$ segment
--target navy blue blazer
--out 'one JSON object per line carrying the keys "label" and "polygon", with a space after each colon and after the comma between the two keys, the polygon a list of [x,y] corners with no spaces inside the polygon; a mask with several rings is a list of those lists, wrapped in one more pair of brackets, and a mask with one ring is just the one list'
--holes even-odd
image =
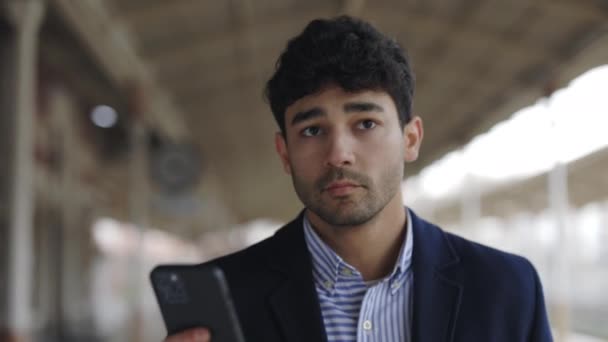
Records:
{"label": "navy blue blazer", "polygon": [[[552,341],[541,285],[535,269],[525,258],[499,251],[464,239],[444,231],[436,226],[421,219],[411,212],[414,238],[412,264],[414,277],[412,337],[415,342],[487,342]],[[239,252],[210,261],[224,270],[243,331],[247,342],[300,342],[327,341],[319,304],[313,282],[310,256],[306,246],[301,215],[283,227],[272,237]]]}

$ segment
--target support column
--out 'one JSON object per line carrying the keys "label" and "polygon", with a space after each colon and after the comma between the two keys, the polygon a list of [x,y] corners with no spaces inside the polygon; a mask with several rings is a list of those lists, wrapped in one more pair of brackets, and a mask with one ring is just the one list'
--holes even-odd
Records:
{"label": "support column", "polygon": [[545,100],[544,100],[550,132],[550,138],[552,148],[549,152],[552,156],[554,164],[548,175],[547,189],[549,208],[554,219],[558,236],[558,243],[553,252],[555,262],[552,277],[554,286],[553,307],[555,308],[553,313],[554,327],[557,333],[554,339],[558,342],[569,341],[571,326],[570,311],[571,307],[570,278],[570,263],[572,252],[572,236],[570,226],[570,208],[568,186],[568,171],[567,164],[561,160],[560,153],[563,149],[563,136],[560,132],[555,112],[551,110],[551,99],[552,89],[549,89]]}
{"label": "support column", "polygon": [[136,226],[138,233],[138,241],[137,248],[130,257],[130,288],[130,305],[132,316],[132,322],[129,334],[129,341],[143,341],[144,331],[142,309],[143,293],[142,289],[147,285],[144,280],[148,277],[144,274],[143,245],[143,230],[148,224],[149,191],[148,176],[148,156],[147,133],[145,122],[145,101],[143,89],[140,85],[133,83],[129,89],[130,114],[132,118],[130,133],[131,144],[130,186],[129,197],[130,220]]}
{"label": "support column", "polygon": [[14,97],[6,112],[12,119],[13,128],[12,151],[13,158],[8,164],[12,169],[12,185],[9,196],[10,207],[9,212],[9,246],[7,322],[9,333],[19,340],[27,340],[31,332],[33,316],[32,309],[32,287],[33,261],[32,228],[34,199],[33,176],[34,165],[33,160],[34,123],[36,96],[36,82],[38,34],[45,10],[44,0],[11,0],[4,4],[8,17],[15,30],[15,36],[12,62],[14,69],[13,81]]}
{"label": "support column", "polygon": [[6,340],[9,312],[8,313],[9,285],[4,279],[9,272],[9,251],[11,231],[11,210],[13,169],[11,169],[13,158],[13,130],[15,118],[12,114],[14,109],[13,97],[14,87],[15,42],[15,32],[5,16],[2,16],[4,8],[0,6],[0,114],[0,150],[0,173],[0,278],[3,278],[0,282],[0,341]]}
{"label": "support column", "polygon": [[84,217],[86,201],[82,198],[79,183],[78,170],[80,147],[75,130],[74,121],[78,114],[78,109],[71,94],[65,89],[61,87],[56,87],[51,94],[51,107],[52,115],[57,121],[57,126],[62,127],[61,142],[62,165],[61,174],[60,197],[62,249],[60,253],[61,281],[60,297],[61,316],[60,320],[61,333],[65,339],[76,338],[82,338],[90,335],[87,319],[91,318],[87,311],[88,307],[85,289],[87,265],[84,252],[88,245],[90,225],[86,225]]}
{"label": "support column", "polygon": [[554,298],[556,311],[555,316],[557,334],[556,341],[569,341],[570,321],[570,270],[571,244],[573,240],[570,231],[570,213],[568,191],[568,173],[566,164],[561,163],[557,163],[549,173],[548,184],[548,192],[550,208],[554,217],[558,233],[558,244],[557,248],[554,252],[556,264],[554,270],[555,297]]}
{"label": "support column", "polygon": [[481,196],[479,186],[479,182],[471,172],[468,172],[465,178],[465,185],[463,188],[461,195],[461,225],[463,229],[467,229],[469,233],[472,232],[477,235],[479,232],[477,229],[479,221],[481,217]]}

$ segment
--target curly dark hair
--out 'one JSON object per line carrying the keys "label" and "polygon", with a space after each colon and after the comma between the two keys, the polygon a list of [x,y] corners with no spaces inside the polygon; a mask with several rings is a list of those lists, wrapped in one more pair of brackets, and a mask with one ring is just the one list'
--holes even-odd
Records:
{"label": "curly dark hair", "polygon": [[398,111],[401,128],[410,121],[415,82],[407,55],[397,42],[382,34],[367,22],[348,16],[341,16],[333,19],[317,19],[310,22],[301,34],[291,39],[286,48],[277,61],[275,73],[266,84],[265,95],[278,125],[283,133],[285,132],[285,120],[284,116],[286,108],[302,97],[315,93],[328,84],[335,84],[347,91],[376,90],[386,91],[392,98]]}

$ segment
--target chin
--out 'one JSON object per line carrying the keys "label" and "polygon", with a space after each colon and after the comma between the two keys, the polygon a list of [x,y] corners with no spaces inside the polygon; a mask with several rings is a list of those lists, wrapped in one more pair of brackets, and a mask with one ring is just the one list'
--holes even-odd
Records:
{"label": "chin", "polygon": [[374,218],[377,213],[367,208],[357,208],[350,205],[347,209],[343,206],[339,206],[332,210],[328,210],[332,206],[324,206],[323,209],[316,210],[312,209],[315,214],[330,225],[337,226],[359,226],[368,222]]}

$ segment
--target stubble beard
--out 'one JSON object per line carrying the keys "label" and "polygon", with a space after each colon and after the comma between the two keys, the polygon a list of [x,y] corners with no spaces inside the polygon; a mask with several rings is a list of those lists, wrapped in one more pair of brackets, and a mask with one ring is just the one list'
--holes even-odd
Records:
{"label": "stubble beard", "polygon": [[[330,170],[312,185],[306,182],[294,172],[291,177],[296,193],[306,208],[318,216],[327,223],[333,226],[359,226],[372,220],[391,200],[397,194],[403,178],[403,163],[398,166],[387,167],[376,185],[371,178],[363,174],[342,168],[334,168]],[[341,197],[331,197],[322,191],[328,184],[338,180],[354,181],[362,186],[353,194]]]}

